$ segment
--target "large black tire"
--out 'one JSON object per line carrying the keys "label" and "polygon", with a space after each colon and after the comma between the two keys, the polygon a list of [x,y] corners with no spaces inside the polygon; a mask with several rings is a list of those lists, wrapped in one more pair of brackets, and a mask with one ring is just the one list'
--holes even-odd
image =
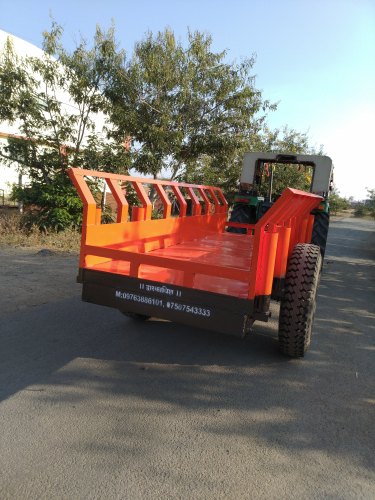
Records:
{"label": "large black tire", "polygon": [[279,328],[279,346],[282,353],[293,358],[303,357],[310,345],[312,329],[316,306],[316,296],[319,283],[321,266],[322,259],[319,246],[308,244],[297,244],[294,248],[288,263],[284,289],[280,305]]}
{"label": "large black tire", "polygon": [[148,320],[151,316],[140,314],[139,313],[125,312],[121,311],[124,315],[134,320],[139,321],[144,321]]}
{"label": "large black tire", "polygon": [[[233,209],[231,213],[229,221],[232,222],[248,224],[250,223],[250,207],[244,204],[239,203],[234,205]],[[246,234],[246,228],[229,227],[226,232],[241,234]]]}
{"label": "large black tire", "polygon": [[324,258],[325,251],[327,240],[329,225],[329,213],[317,212],[315,215],[313,228],[312,235],[311,243],[320,247],[322,258]]}

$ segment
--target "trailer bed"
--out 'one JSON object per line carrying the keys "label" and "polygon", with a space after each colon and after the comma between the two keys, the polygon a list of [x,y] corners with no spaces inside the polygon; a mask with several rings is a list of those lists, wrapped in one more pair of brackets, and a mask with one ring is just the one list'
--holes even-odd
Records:
{"label": "trailer bed", "polygon": [[[213,264],[218,267],[226,268],[232,271],[240,271],[237,279],[225,278],[221,276],[209,276],[197,273],[194,280],[194,288],[236,297],[247,298],[248,292],[248,276],[252,255],[254,236],[231,233],[216,234],[212,234],[207,236],[164,248],[157,249],[147,253],[151,256],[160,257],[182,262],[189,262],[209,266]],[[140,266],[138,278],[142,279],[183,286],[184,276],[182,270],[165,268],[144,264]],[[105,262],[88,267],[92,270],[114,273],[126,276],[130,276],[130,262],[118,259],[112,259]],[[121,246],[106,247],[110,250],[121,250]]]}
{"label": "trailer bed", "polygon": [[[255,320],[268,321],[270,297],[275,290],[281,291],[289,256],[296,243],[310,241],[314,218],[310,212],[322,201],[320,196],[288,188],[274,205],[255,225],[245,224],[246,234],[228,233],[225,228],[235,223],[228,223],[228,204],[221,190],[216,187],[139,178],[79,169],[70,169],[69,174],[79,193],[84,205],[79,272],[79,281],[83,284],[82,297],[85,301],[116,308],[125,313],[158,317],[186,324],[241,336],[245,335]],[[117,205],[116,222],[104,224],[100,204],[91,191],[94,177],[106,183]],[[150,199],[157,192],[163,209],[162,217],[153,217],[154,204]],[[130,208],[128,200],[129,185],[138,197],[137,203]],[[172,212],[172,196],[179,206],[178,214]],[[192,206],[188,214],[188,201]]]}

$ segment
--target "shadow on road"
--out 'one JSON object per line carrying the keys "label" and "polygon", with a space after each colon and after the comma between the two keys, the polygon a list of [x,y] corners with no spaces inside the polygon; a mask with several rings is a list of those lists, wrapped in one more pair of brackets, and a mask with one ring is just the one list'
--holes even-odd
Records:
{"label": "shadow on road", "polygon": [[[224,436],[253,434],[279,448],[291,450],[323,450],[331,454],[345,456],[370,468],[373,464],[373,423],[372,419],[374,378],[373,361],[375,325],[374,319],[375,271],[371,243],[373,236],[366,228],[348,229],[345,224],[336,223],[331,228],[324,272],[320,289],[317,314],[312,348],[304,360],[288,360],[278,354],[275,323],[257,325],[254,334],[243,340],[161,321],[137,323],[112,310],[81,303],[74,299],[37,308],[6,317],[5,330],[2,336],[0,380],[0,398],[4,399],[21,390],[31,391],[38,400],[53,405],[79,405],[88,400],[99,409],[107,399],[148,402],[147,412],[198,412],[215,418],[208,420],[204,431]],[[87,447],[99,454],[119,453],[111,444],[111,433],[118,432],[118,424],[124,417],[131,421],[145,417],[136,405],[125,417],[122,406],[112,407],[108,417],[112,423],[108,435],[102,434],[99,443],[87,442]],[[235,412],[236,426],[231,417],[229,425],[225,416]],[[340,245],[349,238],[349,245]],[[158,439],[157,435],[146,439]]]}

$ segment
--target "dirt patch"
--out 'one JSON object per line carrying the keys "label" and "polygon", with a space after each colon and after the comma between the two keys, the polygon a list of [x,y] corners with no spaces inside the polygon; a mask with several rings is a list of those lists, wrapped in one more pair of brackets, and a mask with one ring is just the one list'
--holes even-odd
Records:
{"label": "dirt patch", "polygon": [[0,313],[4,314],[28,308],[74,296],[79,296],[82,286],[76,283],[76,278],[78,267],[78,254],[57,252],[48,250],[44,251],[39,248],[26,248],[0,247],[0,277],[1,281],[0,292]]}

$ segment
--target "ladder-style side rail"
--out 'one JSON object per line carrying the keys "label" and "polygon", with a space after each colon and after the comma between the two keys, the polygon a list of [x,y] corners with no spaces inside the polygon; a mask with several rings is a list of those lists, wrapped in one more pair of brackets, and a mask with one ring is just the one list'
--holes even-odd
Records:
{"label": "ladder-style side rail", "polygon": [[[187,213],[187,201],[181,190],[185,190],[192,203],[192,215],[201,215],[201,200],[205,207],[205,213],[227,213],[228,204],[221,189],[217,187],[154,179],[143,178],[76,168],[69,168],[68,173],[79,194],[84,206],[84,225],[100,224],[100,215],[93,195],[86,180],[88,178],[104,179],[117,205],[117,223],[123,223],[128,222],[129,214],[129,205],[124,187],[125,183],[129,183],[134,189],[143,210],[135,210],[135,220],[150,220],[152,216],[152,204],[149,194],[146,189],[145,185],[154,187],[163,205],[163,218],[172,217],[172,204],[167,192],[170,192],[175,196],[179,207],[179,217],[185,217]],[[201,196],[200,200],[196,192]]]}

